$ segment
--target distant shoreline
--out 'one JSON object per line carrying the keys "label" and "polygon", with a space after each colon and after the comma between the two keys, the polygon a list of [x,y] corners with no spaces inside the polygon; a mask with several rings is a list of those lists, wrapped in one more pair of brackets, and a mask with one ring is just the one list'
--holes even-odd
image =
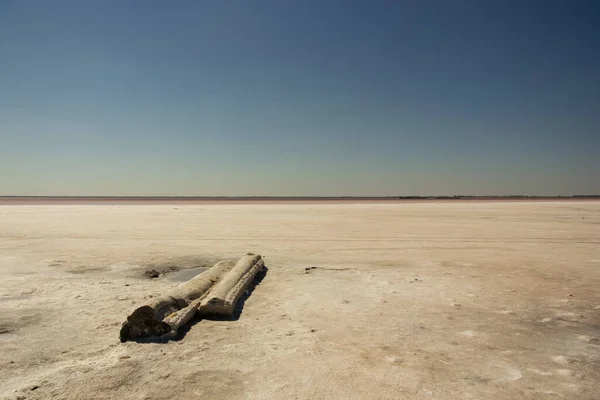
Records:
{"label": "distant shoreline", "polygon": [[481,201],[581,201],[600,200],[600,195],[576,195],[572,196],[427,196],[352,197],[348,196],[344,197],[300,197],[250,196],[229,197],[223,196],[110,196],[0,196],[0,205],[88,204],[162,204],[166,203],[187,204],[216,204],[239,203],[265,203],[269,204],[278,203],[368,203],[377,202],[381,203],[404,202],[458,202]]}

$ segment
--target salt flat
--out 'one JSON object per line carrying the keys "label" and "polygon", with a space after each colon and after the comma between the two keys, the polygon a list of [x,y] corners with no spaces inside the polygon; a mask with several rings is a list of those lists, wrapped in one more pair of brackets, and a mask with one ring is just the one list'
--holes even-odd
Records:
{"label": "salt flat", "polygon": [[[472,202],[370,203],[87,205],[0,206],[0,399],[573,399],[598,399],[600,383],[600,202]],[[245,302],[239,319],[230,321],[197,321],[181,339],[165,343],[119,343],[119,328],[127,314],[149,297],[159,295],[176,283],[166,277],[151,280],[143,276],[146,269],[192,268],[223,259],[237,259],[247,252],[261,253],[269,270]]]}

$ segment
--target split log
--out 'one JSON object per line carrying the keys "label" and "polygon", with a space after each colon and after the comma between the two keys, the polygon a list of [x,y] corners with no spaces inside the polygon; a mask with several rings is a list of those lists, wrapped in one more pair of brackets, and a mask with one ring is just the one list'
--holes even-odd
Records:
{"label": "split log", "polygon": [[232,314],[236,303],[259,271],[264,267],[264,263],[260,255],[254,255],[249,253],[243,257],[236,263],[224,261],[218,263],[208,270],[173,289],[163,296],[149,301],[134,311],[123,324],[120,333],[120,339],[122,343],[130,339],[157,336],[166,338],[175,336],[178,330],[198,313],[199,315],[214,314],[228,315]]}
{"label": "split log", "polygon": [[[223,261],[214,265],[213,267],[171,290],[161,297],[151,299],[132,313],[123,324],[120,333],[121,343],[131,339],[169,334],[191,319],[196,310],[196,308],[190,317],[185,311],[176,319],[178,311],[182,310],[191,311],[190,304],[199,302],[193,301],[201,298],[235,265],[229,261]],[[170,325],[171,319],[174,325]]]}
{"label": "split log", "polygon": [[201,302],[198,312],[201,315],[213,314],[226,315],[232,315],[236,304],[244,292],[253,280],[257,273],[264,268],[264,263],[260,255],[247,254],[239,260],[233,268],[218,282],[214,286]]}

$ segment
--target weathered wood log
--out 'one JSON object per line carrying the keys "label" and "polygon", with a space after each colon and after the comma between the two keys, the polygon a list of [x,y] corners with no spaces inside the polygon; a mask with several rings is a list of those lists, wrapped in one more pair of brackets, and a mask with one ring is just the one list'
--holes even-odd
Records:
{"label": "weathered wood log", "polygon": [[123,324],[120,333],[120,341],[124,342],[130,339],[157,336],[168,338],[176,335],[178,330],[198,313],[199,315],[214,314],[229,315],[233,313],[235,305],[256,275],[265,266],[261,256],[248,253],[236,263],[224,261],[218,263],[208,270],[171,290],[164,296],[150,300],[133,312]]}
{"label": "weathered wood log", "polygon": [[226,315],[232,315],[236,304],[244,292],[253,280],[257,273],[264,268],[264,263],[260,255],[247,254],[239,260],[233,268],[218,282],[214,286],[201,302],[198,312],[201,315],[213,314]]}
{"label": "weathered wood log", "polygon": [[[176,331],[182,325],[193,317],[199,303],[194,301],[201,298],[228,272],[233,268],[234,263],[229,261],[223,261],[214,265],[213,267],[171,290],[164,296],[152,299],[134,311],[123,324],[120,333],[121,343],[131,339],[153,336],[161,336]],[[181,315],[177,315],[179,310],[186,310]],[[191,316],[187,314],[191,311]],[[193,303],[192,307],[188,308]]]}

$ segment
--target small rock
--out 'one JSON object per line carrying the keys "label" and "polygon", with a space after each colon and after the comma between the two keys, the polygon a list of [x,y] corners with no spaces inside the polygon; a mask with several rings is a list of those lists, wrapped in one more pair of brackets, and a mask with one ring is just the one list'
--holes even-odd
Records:
{"label": "small rock", "polygon": [[130,356],[126,355],[124,356],[120,356],[119,359],[122,360],[129,359],[132,357]]}
{"label": "small rock", "polygon": [[125,286],[130,286],[130,284],[125,284]]}
{"label": "small rock", "polygon": [[312,328],[310,330],[311,334],[312,333],[316,332],[316,329]]}
{"label": "small rock", "polygon": [[39,388],[39,385],[34,385],[30,387],[30,390],[33,391]]}
{"label": "small rock", "polygon": [[342,303],[344,304],[348,304],[351,302],[348,300],[342,300]]}
{"label": "small rock", "polygon": [[24,396],[17,396],[16,400],[24,400],[27,398]]}

